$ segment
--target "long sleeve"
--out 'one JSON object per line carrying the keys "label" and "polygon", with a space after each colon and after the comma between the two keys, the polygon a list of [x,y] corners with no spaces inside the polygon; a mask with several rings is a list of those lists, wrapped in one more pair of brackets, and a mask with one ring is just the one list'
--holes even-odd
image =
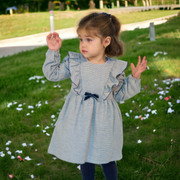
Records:
{"label": "long sleeve", "polygon": [[125,77],[124,73],[118,78],[119,82],[119,86],[114,88],[114,96],[116,101],[123,101],[128,99],[134,96],[140,92],[141,84],[140,85],[141,80],[135,78],[131,75],[126,78]]}
{"label": "long sleeve", "polygon": [[69,60],[68,56],[65,57],[63,61],[63,62],[60,63],[60,55],[58,51],[56,51],[48,50],[46,54],[46,59],[45,61],[42,69],[45,76],[49,81],[60,81],[65,79],[70,78],[69,64]]}

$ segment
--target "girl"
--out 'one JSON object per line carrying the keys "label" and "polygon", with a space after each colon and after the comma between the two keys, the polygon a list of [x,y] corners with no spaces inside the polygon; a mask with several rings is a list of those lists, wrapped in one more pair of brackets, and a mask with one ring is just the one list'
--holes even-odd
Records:
{"label": "girl", "polygon": [[72,82],[71,90],[60,113],[58,120],[55,127],[49,147],[48,152],[67,162],[81,164],[81,174],[83,180],[94,180],[95,168],[95,164],[101,164],[106,180],[117,180],[118,176],[116,161],[122,158],[123,137],[122,120],[121,113],[117,101],[122,101],[130,98],[140,92],[140,75],[146,68],[147,61],[144,56],[141,63],[141,57],[138,57],[138,63],[136,67],[131,62],[132,74],[126,78],[124,72],[128,63],[124,61],[111,59],[112,56],[119,56],[123,54],[123,48],[122,43],[119,39],[120,29],[121,25],[117,18],[112,15],[104,13],[91,13],[83,18],[78,25],[77,32],[80,41],[79,48],[81,53],[69,52],[61,64],[59,52],[62,42],[58,34],[54,32],[47,36],[47,42],[49,49],[46,54],[46,59],[43,68],[44,74],[49,81],[60,81],[64,79],[70,78]]}

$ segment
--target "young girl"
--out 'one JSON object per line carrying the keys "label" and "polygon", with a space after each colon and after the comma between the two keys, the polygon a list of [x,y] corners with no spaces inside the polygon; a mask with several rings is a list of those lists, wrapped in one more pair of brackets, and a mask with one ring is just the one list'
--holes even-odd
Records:
{"label": "young girl", "polygon": [[117,180],[118,176],[116,161],[122,159],[123,136],[122,119],[120,110],[117,101],[122,101],[130,98],[140,92],[140,75],[146,68],[147,61],[144,56],[141,63],[141,57],[138,57],[138,63],[136,67],[131,62],[132,74],[125,79],[124,71],[127,67],[127,62],[119,60],[114,60],[108,57],[123,55],[123,48],[122,43],[119,39],[120,29],[121,25],[117,18],[112,15],[104,13],[91,13],[83,18],[78,25],[77,32],[80,41],[79,48],[81,53],[69,52],[60,64],[60,56],[58,51],[62,45],[62,41],[57,33],[52,33],[47,36],[47,42],[49,49],[46,54],[46,59],[43,68],[44,74],[49,81],[60,81],[69,78],[71,79],[72,85],[70,92],[61,111],[53,133],[48,152],[67,162],[81,164],[81,174],[83,180],[94,180],[95,168],[95,164],[101,164],[106,180]]}

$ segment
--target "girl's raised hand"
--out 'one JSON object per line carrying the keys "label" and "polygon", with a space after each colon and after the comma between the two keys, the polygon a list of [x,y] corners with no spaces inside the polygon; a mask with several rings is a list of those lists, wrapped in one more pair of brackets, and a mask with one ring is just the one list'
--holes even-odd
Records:
{"label": "girl's raised hand", "polygon": [[141,63],[141,58],[139,55],[138,60],[138,62],[136,68],[135,66],[132,62],[131,64],[132,72],[132,76],[137,79],[140,79],[141,74],[144,70],[145,71],[147,63],[146,57],[144,56],[142,60],[142,61]]}
{"label": "girl's raised hand", "polygon": [[60,48],[62,44],[62,42],[61,38],[60,38],[58,33],[54,32],[52,33],[50,33],[46,38],[47,44],[50,50],[54,51],[58,51]]}

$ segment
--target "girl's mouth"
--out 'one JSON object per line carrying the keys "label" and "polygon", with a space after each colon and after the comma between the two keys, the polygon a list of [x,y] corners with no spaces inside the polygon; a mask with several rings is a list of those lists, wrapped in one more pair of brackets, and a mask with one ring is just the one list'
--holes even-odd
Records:
{"label": "girl's mouth", "polygon": [[87,53],[89,51],[83,50],[82,49],[82,53]]}

